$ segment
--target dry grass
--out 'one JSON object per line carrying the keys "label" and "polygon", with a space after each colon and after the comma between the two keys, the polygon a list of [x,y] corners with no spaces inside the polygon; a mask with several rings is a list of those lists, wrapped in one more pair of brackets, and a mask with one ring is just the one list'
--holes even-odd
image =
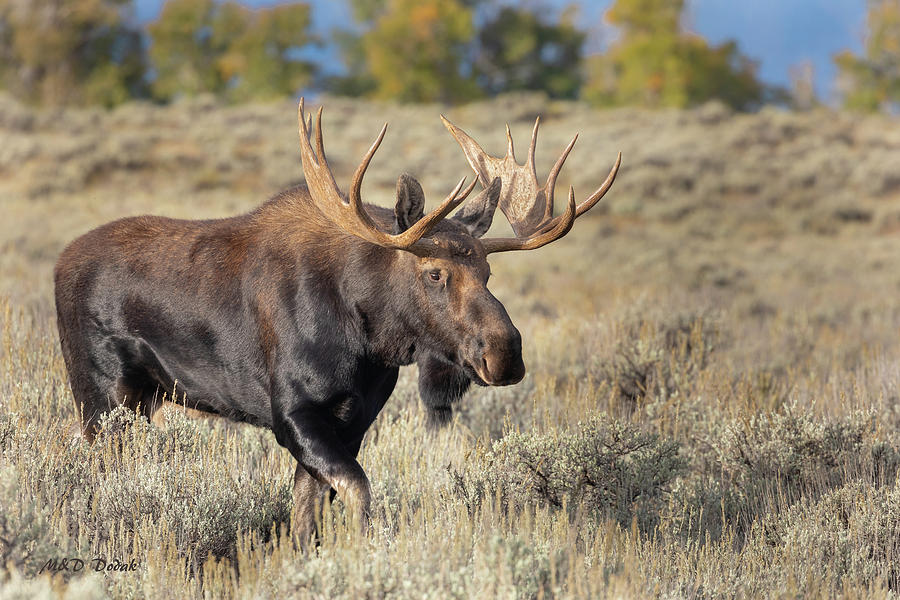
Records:
{"label": "dry grass", "polygon": [[[216,217],[243,211],[300,177],[293,107],[290,103],[226,108],[205,100],[166,108],[129,104],[109,113],[87,111],[33,112],[0,99],[0,249],[0,598],[67,597],[655,597],[659,598],[895,596],[900,585],[900,487],[900,277],[894,267],[900,252],[900,181],[896,169],[900,140],[895,121],[830,113],[734,115],[713,104],[691,112],[591,111],[582,106],[523,95],[455,109],[448,116],[498,153],[505,145],[498,119],[509,119],[522,153],[534,114],[544,114],[537,169],[544,173],[572,132],[582,132],[565,174],[582,195],[600,182],[619,148],[625,163],[609,202],[562,241],[538,251],[496,257],[491,285],[523,333],[529,375],[517,387],[476,390],[465,398],[451,427],[436,433],[426,431],[410,367],[363,445],[361,460],[373,483],[376,510],[372,533],[363,539],[347,530],[339,502],[324,513],[322,546],[304,555],[282,535],[289,515],[291,458],[266,431],[172,414],[164,429],[116,414],[107,433],[91,449],[71,440],[68,430],[76,418],[54,332],[50,272],[61,246],[86,230],[119,216],[148,212],[187,217]],[[348,176],[383,119],[394,123],[363,191],[378,203],[389,203],[397,174],[404,169],[420,177],[431,199],[440,198],[467,169],[461,154],[436,118],[441,109],[333,100],[326,102],[326,143],[340,178]],[[136,573],[37,574],[46,559],[67,556],[139,561]]]}

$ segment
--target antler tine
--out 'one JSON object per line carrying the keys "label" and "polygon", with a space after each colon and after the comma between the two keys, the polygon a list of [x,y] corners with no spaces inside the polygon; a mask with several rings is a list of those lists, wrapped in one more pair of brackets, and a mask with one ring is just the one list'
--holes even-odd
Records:
{"label": "antler tine", "polygon": [[361,186],[366,171],[384,138],[387,128],[385,124],[359,164],[352,179],[348,204],[339,190],[326,160],[323,139],[322,120],[323,108],[318,108],[316,120],[316,152],[312,149],[311,139],[312,121],[305,118],[305,100],[301,98],[298,108],[298,117],[302,162],[310,196],[321,213],[344,231],[374,244],[387,248],[409,251],[415,253],[428,253],[432,245],[419,241],[468,196],[474,187],[474,181],[460,194],[466,178],[461,181],[438,208],[422,218],[405,231],[395,235],[381,231],[366,210],[361,200]]}
{"label": "antler tine", "polygon": [[571,229],[576,217],[576,205],[574,188],[570,186],[566,212],[556,221],[551,229],[528,237],[504,238],[492,238],[482,240],[486,253],[490,253],[517,250],[530,250],[538,248],[564,237]]}
{"label": "antler tine", "polygon": [[611,188],[621,163],[621,151],[617,156],[615,163],[605,181],[589,198],[580,204],[575,203],[574,190],[570,187],[568,207],[564,215],[553,218],[554,193],[558,177],[579,136],[576,134],[565,148],[550,171],[545,184],[539,187],[536,176],[535,155],[540,117],[535,119],[527,160],[524,164],[518,164],[513,155],[513,141],[507,125],[508,153],[502,158],[488,155],[474,139],[441,115],[442,121],[461,147],[469,164],[485,187],[496,177],[500,177],[503,187],[497,204],[507,218],[516,237],[509,239],[487,239],[481,240],[488,252],[531,249],[541,246],[561,237],[567,233],[575,219],[593,207]]}
{"label": "antler tine", "polygon": [[301,140],[301,150],[304,145],[303,140],[308,138],[309,129],[312,125],[308,125],[304,117],[304,104],[305,99],[301,98],[298,105],[298,123],[299,133]]}
{"label": "antler tine", "polygon": [[302,144],[302,139],[309,140],[312,127],[311,117],[304,119],[304,98],[301,98],[298,107],[298,119],[299,131],[301,139],[301,146]]}
{"label": "antler tine", "polygon": [[[614,183],[616,177],[621,164],[622,156],[621,152],[618,152],[616,161],[602,184],[588,199],[578,205],[576,211],[576,218],[588,211],[601,200]],[[557,217],[541,227],[541,232],[546,232],[554,227],[560,217]]]}
{"label": "antler tine", "polygon": [[[301,145],[301,157],[308,185],[315,183],[315,187],[322,187],[322,192],[329,194],[336,194],[340,195],[332,174],[324,158],[324,150],[320,142],[321,134],[321,120],[318,121],[317,144],[319,148],[318,154],[314,152],[311,145],[312,123],[311,118],[307,119],[305,113],[305,99],[301,98],[298,107],[298,120]],[[321,106],[318,113],[321,117]],[[311,170],[307,174],[307,168]]]}
{"label": "antler tine", "polygon": [[[578,138],[577,132],[572,140],[564,150],[552,168],[548,176],[545,188],[546,200],[544,218],[546,220],[551,219],[553,215],[554,198],[556,181],[561,170],[569,154],[573,148]],[[534,162],[532,158],[531,164],[533,169]],[[533,138],[533,143],[536,138],[536,134]],[[535,135],[537,128],[537,123],[535,129]]]}
{"label": "antler tine", "polygon": [[527,237],[537,232],[545,231],[545,226],[553,215],[554,186],[560,171],[576,140],[567,146],[551,171],[546,183],[542,186],[538,183],[535,164],[536,143],[541,121],[539,117],[535,119],[527,159],[524,164],[518,164],[513,154],[513,139],[507,126],[508,152],[503,158],[488,155],[477,142],[442,116],[443,123],[460,145],[470,165],[477,174],[482,185],[486,187],[497,176],[504,182],[497,205],[507,218],[516,236]]}
{"label": "antler tine", "polygon": [[[462,192],[458,199],[460,203],[466,199],[474,188],[477,182],[477,176]],[[457,189],[461,187],[464,183],[467,177],[463,177],[455,189],[453,195],[455,196]]]}
{"label": "antler tine", "polygon": [[506,132],[508,143],[507,156],[515,160],[515,155],[513,139],[511,135],[511,131],[508,122],[506,125]]}
{"label": "antler tine", "polygon": [[308,143],[312,135],[312,116],[307,114],[304,120],[304,105],[303,98],[300,98],[300,104],[297,108],[297,121],[300,126],[300,135],[301,148],[302,150],[304,138]]}
{"label": "antler tine", "polygon": [[354,174],[351,185],[350,196],[349,194],[351,204],[359,204],[361,201],[361,185],[366,171],[375,153],[378,149],[386,133],[388,123],[384,123],[383,127],[375,140],[370,147]]}
{"label": "antler tine", "polygon": [[579,216],[594,206],[607,192],[611,187],[615,180],[622,160],[622,153],[618,152],[616,160],[610,172],[602,185],[584,202],[578,205],[576,217]]}
{"label": "antler tine", "polygon": [[321,120],[323,111],[323,106],[319,106],[316,118],[316,151],[320,164],[325,164],[326,162],[323,140],[323,136]]}
{"label": "antler tine", "polygon": [[531,141],[529,147],[526,165],[529,166],[536,181],[535,152],[538,132],[540,124],[540,116],[537,116],[534,123]]}
{"label": "antler tine", "polygon": [[[465,175],[461,179],[445,200],[452,198],[452,199],[456,199],[457,195],[462,188],[467,178]],[[474,180],[465,193],[463,198],[469,194],[474,186]]]}

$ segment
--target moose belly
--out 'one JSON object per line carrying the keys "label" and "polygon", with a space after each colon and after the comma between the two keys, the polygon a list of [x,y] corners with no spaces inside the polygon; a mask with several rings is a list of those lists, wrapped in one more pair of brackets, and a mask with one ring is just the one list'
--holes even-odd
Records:
{"label": "moose belly", "polygon": [[117,341],[118,351],[127,367],[125,376],[137,380],[143,388],[154,387],[167,394],[168,399],[195,409],[221,415],[234,420],[264,426],[272,426],[271,408],[265,386],[266,376],[262,360],[256,358],[247,341],[248,336],[239,331],[229,331],[203,319],[179,317],[167,311],[153,310],[145,304],[139,312],[140,318],[128,314],[127,307],[124,315],[129,336],[123,336]]}

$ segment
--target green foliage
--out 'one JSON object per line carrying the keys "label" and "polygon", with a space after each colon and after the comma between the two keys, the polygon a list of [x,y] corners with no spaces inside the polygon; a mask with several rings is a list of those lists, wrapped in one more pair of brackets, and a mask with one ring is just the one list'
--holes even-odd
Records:
{"label": "green foliage", "polygon": [[215,60],[225,49],[221,47],[215,48],[214,41],[219,42],[218,36],[210,35],[209,30],[212,24],[214,4],[213,0],[171,0],[164,5],[158,20],[148,26],[148,31],[152,39],[150,57],[155,73],[153,88],[154,95],[160,98],[173,98],[176,94],[195,95],[204,91],[218,92],[224,85],[215,68]]}
{"label": "green foliage", "polygon": [[627,528],[635,518],[644,529],[651,525],[671,484],[684,470],[685,462],[679,455],[679,445],[673,441],[660,439],[658,435],[644,432],[634,426],[598,415],[570,431],[555,431],[543,434],[512,432],[495,442],[490,450],[476,456],[464,470],[454,474],[454,490],[473,512],[486,499],[499,497],[503,505],[515,510],[530,506],[564,507],[596,516],[611,518]]}
{"label": "green foliage", "polygon": [[309,63],[296,58],[292,52],[314,41],[308,32],[311,20],[309,6],[302,3],[286,4],[264,9],[251,10],[235,2],[216,3],[212,0],[171,0],[166,3],[158,20],[147,28],[153,40],[149,54],[156,74],[153,84],[154,95],[161,99],[170,99],[180,96],[193,96],[204,92],[222,95],[236,101],[277,98],[292,94],[311,80],[313,69]]}
{"label": "green foliage", "polygon": [[329,82],[329,88],[338,94],[371,96],[408,102],[427,101],[460,102],[486,95],[525,90],[540,90],[553,97],[575,98],[581,86],[581,50],[585,35],[574,26],[567,11],[558,23],[549,23],[533,10],[507,6],[500,8],[489,18],[477,16],[477,8],[491,4],[482,0],[430,0],[424,3],[401,0],[355,0],[352,5],[354,15],[364,32],[361,36],[344,30],[335,33],[348,73]]}
{"label": "green foliage", "polygon": [[645,34],[657,34],[677,31],[680,26],[680,22],[684,6],[684,0],[619,0],[609,9],[608,16],[611,23],[622,28],[626,35]]}
{"label": "green foliage", "polygon": [[350,0],[351,9],[356,20],[361,23],[371,23],[386,10],[389,0]]}
{"label": "green foliage", "polygon": [[255,18],[248,19],[245,14],[243,21],[249,24],[241,35],[236,37],[234,43],[220,63],[225,78],[231,85],[230,93],[235,100],[283,97],[295,92],[311,80],[314,68],[309,63],[291,58],[290,51],[313,41],[307,32],[311,22],[309,6],[304,4],[277,5],[269,9],[259,11]]}
{"label": "green foliage", "polygon": [[362,43],[369,70],[375,82],[373,93],[376,98],[393,99],[408,102],[457,102],[477,97],[479,92],[472,75],[463,73],[462,67],[467,46],[475,34],[471,10],[456,0],[389,0],[386,10],[375,20],[373,28],[363,35]]}
{"label": "green foliage", "polygon": [[0,3],[0,86],[26,102],[51,105],[86,104],[115,105],[142,93],[145,68],[140,33],[126,23],[132,0],[32,0],[27,2],[6,0]]}
{"label": "green foliage", "polygon": [[715,430],[707,441],[710,452],[694,456],[695,474],[678,484],[676,511],[681,511],[681,527],[687,519],[714,537],[720,536],[726,528],[742,537],[766,514],[777,514],[803,499],[809,501],[853,481],[875,486],[893,485],[900,470],[900,453],[894,445],[880,438],[873,414],[857,413],[840,420],[825,422],[802,413],[796,405],[788,405],[783,413],[763,414],[742,422],[733,422]]}
{"label": "green foliage", "polygon": [[778,548],[783,554],[786,562],[817,569],[830,587],[849,589],[863,589],[885,584],[895,591],[900,583],[900,488],[871,487],[861,482],[855,481],[828,493],[816,501],[807,499],[785,511],[768,526],[755,528],[754,534],[770,547]]}
{"label": "green foliage", "polygon": [[711,99],[720,99],[738,110],[757,106],[763,99],[765,90],[755,77],[755,64],[740,54],[735,41],[711,48],[701,37],[683,34],[679,22],[684,6],[684,0],[618,0],[609,11],[609,21],[622,30],[622,37],[607,53],[591,58],[589,66],[589,77],[584,92],[585,98],[597,105],[640,105],[654,107],[683,107],[696,105]]}
{"label": "green foliage", "polygon": [[324,83],[325,88],[336,95],[341,96],[359,97],[371,95],[376,87],[376,82],[369,71],[367,62],[366,53],[362,38],[356,33],[340,29],[334,29],[331,35],[340,50],[346,70],[345,74],[328,78]]}
{"label": "green foliage", "polygon": [[480,29],[478,50],[476,62],[480,83],[485,92],[491,95],[509,91],[536,90],[544,91],[552,97],[574,98],[581,88],[581,50],[586,35],[565,19],[556,24],[546,22],[535,13],[528,10],[508,6],[502,8],[494,18]]}
{"label": "green foliage", "polygon": [[834,59],[840,71],[839,79],[844,85],[844,103],[847,108],[866,111],[885,110],[900,105],[900,3],[896,0],[869,0],[868,4],[867,25],[868,33],[866,38],[864,56],[856,56],[849,51],[840,52]]}
{"label": "green foliage", "polygon": [[[389,10],[391,0],[350,0],[349,3],[354,17],[356,21],[362,24],[371,25],[378,17],[382,16]],[[457,0],[458,4],[470,8],[474,9],[489,0]]]}

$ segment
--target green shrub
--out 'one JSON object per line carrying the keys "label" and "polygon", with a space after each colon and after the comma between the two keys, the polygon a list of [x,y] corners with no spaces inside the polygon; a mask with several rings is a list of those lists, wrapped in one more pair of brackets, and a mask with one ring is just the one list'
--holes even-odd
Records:
{"label": "green shrub", "polygon": [[[238,468],[224,461],[211,459],[217,448],[251,457],[261,451],[243,438],[239,441],[232,436],[223,440],[221,431],[172,411],[164,428],[159,428],[122,406],[104,416],[101,432],[92,446],[66,437],[64,429],[56,429],[47,436],[37,435],[34,426],[24,426],[9,415],[0,426],[3,456],[21,469],[17,477],[10,472],[4,494],[19,501],[0,504],[15,507],[21,512],[2,515],[19,534],[13,552],[17,556],[56,556],[78,540],[96,551],[111,548],[140,548],[139,538],[150,534],[147,528],[164,527],[172,532],[175,548],[182,558],[189,558],[194,567],[199,566],[208,555],[234,557],[238,535],[251,530],[265,537],[275,528],[289,521],[291,501],[287,470],[276,487],[257,477],[252,468]],[[60,549],[51,553],[22,552],[22,548],[38,545],[45,550],[50,542],[38,544],[47,535]],[[27,489],[34,501],[26,502],[22,492],[17,497],[19,487]],[[25,573],[34,573],[32,562],[24,561]]]}
{"label": "green shrub", "polygon": [[719,335],[708,316],[674,313],[657,319],[637,319],[624,324],[611,357],[599,364],[592,375],[609,386],[620,406],[633,408],[639,403],[675,394],[685,395],[688,390],[689,381],[705,368],[711,354],[719,343]]}
{"label": "green shrub", "polygon": [[900,487],[875,487],[868,483],[858,481],[830,491],[817,500],[805,499],[766,523],[754,528],[751,541],[759,548],[774,549],[790,572],[808,574],[821,581],[825,589],[838,590],[843,589],[890,588],[896,592],[900,587]]}
{"label": "green shrub", "polygon": [[0,588],[4,577],[10,572],[23,572],[34,576],[50,558],[70,556],[80,556],[79,551],[86,548],[79,548],[76,541],[66,535],[65,527],[61,525],[53,505],[34,501],[29,490],[24,487],[16,477],[15,468],[4,461],[0,459]]}
{"label": "green shrub", "polygon": [[800,408],[794,403],[782,413],[762,414],[727,424],[705,441],[709,452],[696,455],[691,476],[678,483],[674,511],[677,528],[686,528],[688,521],[705,533],[718,537],[727,525],[741,538],[755,522],[771,514],[778,514],[802,500],[813,500],[852,481],[861,481],[874,486],[893,485],[900,468],[900,453],[895,444],[881,438],[873,413],[855,413],[841,419],[826,421],[799,412]]}
{"label": "green shrub", "polygon": [[491,449],[472,456],[463,471],[452,473],[454,493],[463,499],[471,511],[476,510],[484,499],[498,497],[505,509],[517,511],[529,506],[548,506],[582,512],[592,516],[612,518],[627,528],[635,518],[643,530],[651,527],[672,483],[684,470],[685,462],[679,455],[679,444],[642,431],[638,427],[599,415],[576,427],[574,431],[554,431],[547,433],[530,433],[512,432],[493,444]]}

